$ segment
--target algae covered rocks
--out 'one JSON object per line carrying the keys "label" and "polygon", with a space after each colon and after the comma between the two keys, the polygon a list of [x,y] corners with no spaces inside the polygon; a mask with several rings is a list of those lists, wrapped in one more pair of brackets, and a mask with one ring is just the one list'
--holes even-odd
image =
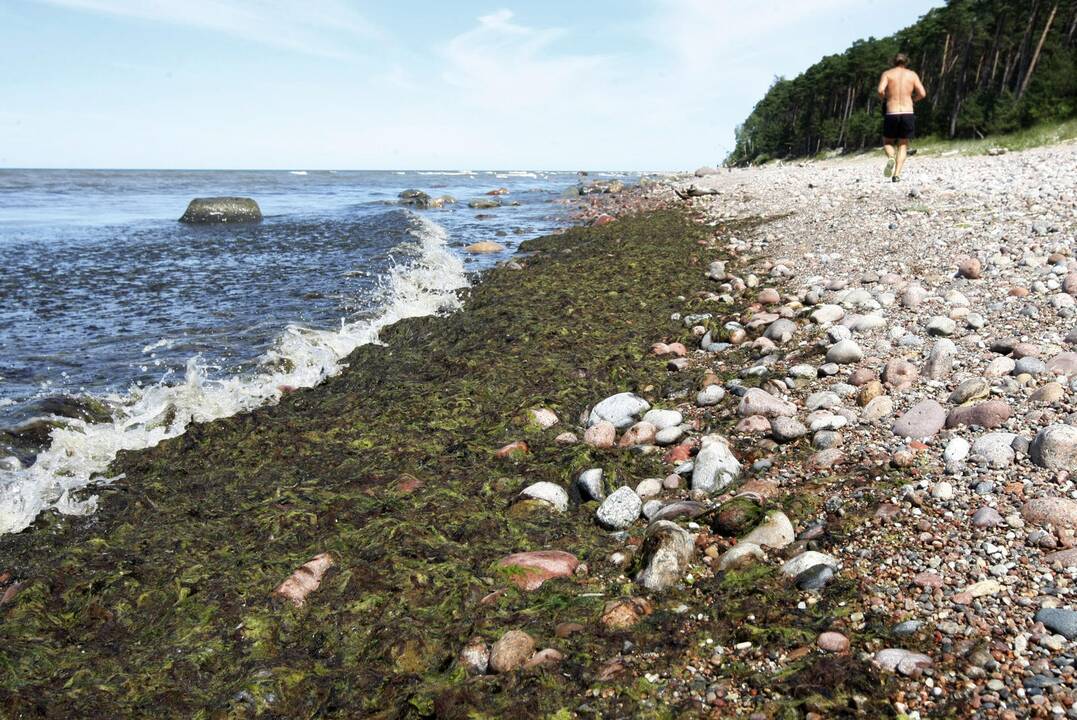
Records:
{"label": "algae covered rocks", "polygon": [[187,224],[201,225],[247,223],[256,223],[262,221],[262,212],[257,202],[252,198],[227,196],[229,197],[216,197],[196,198],[191,201],[183,215],[179,218],[179,222]]}

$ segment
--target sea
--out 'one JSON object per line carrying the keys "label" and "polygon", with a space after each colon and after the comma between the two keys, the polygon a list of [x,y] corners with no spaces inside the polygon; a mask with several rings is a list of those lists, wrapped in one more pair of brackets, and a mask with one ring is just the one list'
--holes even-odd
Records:
{"label": "sea", "polygon": [[[563,193],[581,182],[626,177],[621,173],[502,171],[318,171],[0,170],[0,533],[23,531],[45,510],[75,515],[93,513],[98,499],[86,487],[117,480],[104,474],[119,451],[146,448],[183,433],[191,423],[211,421],[276,402],[288,389],[310,387],[341,370],[352,349],[378,340],[379,330],[401,318],[451,312],[459,306],[461,292],[481,271],[509,257],[521,241],[556,231],[571,222]],[[265,219],[257,224],[193,226],[177,222],[192,197],[246,195],[258,201]],[[407,188],[456,198],[457,203],[425,210],[400,205],[398,195]],[[484,240],[505,246],[503,253],[472,255],[464,247]],[[467,202],[494,197],[503,202],[497,209],[471,209]]]}

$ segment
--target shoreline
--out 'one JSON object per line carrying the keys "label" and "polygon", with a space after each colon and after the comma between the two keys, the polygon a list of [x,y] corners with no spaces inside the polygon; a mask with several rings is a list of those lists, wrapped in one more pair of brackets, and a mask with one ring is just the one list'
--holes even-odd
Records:
{"label": "shoreline", "polygon": [[[151,451],[121,456],[97,516],[86,519],[45,517],[31,531],[0,539],[6,558],[0,700],[32,717],[47,705],[72,712],[188,714],[209,707],[283,716],[464,717],[473,711],[497,716],[1020,717],[1070,711],[1073,645],[1052,610],[1074,607],[1074,561],[1046,558],[1075,544],[1064,503],[1029,513],[1037,498],[1074,496],[1066,465],[1042,468],[1031,445],[1071,409],[1063,355],[1072,256],[1051,249],[1072,240],[1074,204],[1063,183],[1073,147],[996,158],[911,164],[908,185],[881,185],[881,162],[811,163],[690,179],[719,194],[672,205],[678,178],[624,195],[583,199],[580,218],[593,224],[524,243],[514,261],[488,271],[451,317],[407,319],[385,329],[385,345],[357,349],[343,374],[253,413],[199,426]],[[299,608],[273,591],[305,562]],[[1005,185],[983,189],[976,174],[1005,164],[1013,174]],[[643,404],[602,401],[626,391],[669,413],[644,414]],[[595,407],[625,427],[588,426]],[[992,431],[1014,436],[991,461]],[[991,374],[1014,355],[1025,373]],[[1024,227],[1018,252],[1000,250]]]}

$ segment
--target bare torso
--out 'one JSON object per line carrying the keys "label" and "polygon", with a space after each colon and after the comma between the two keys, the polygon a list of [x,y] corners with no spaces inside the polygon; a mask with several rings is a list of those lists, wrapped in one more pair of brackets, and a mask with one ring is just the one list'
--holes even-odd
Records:
{"label": "bare torso", "polygon": [[899,113],[912,113],[914,109],[914,102],[924,97],[926,93],[917,74],[903,67],[895,67],[883,73],[879,87],[880,94],[884,96],[886,104],[886,112],[890,114]]}

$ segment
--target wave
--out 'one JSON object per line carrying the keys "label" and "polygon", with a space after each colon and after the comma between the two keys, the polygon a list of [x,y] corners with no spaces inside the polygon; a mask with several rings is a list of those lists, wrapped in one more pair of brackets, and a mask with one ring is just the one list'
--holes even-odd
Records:
{"label": "wave", "polygon": [[309,173],[306,171],[290,171],[289,174],[301,176],[305,176]]}
{"label": "wave", "polygon": [[144,388],[133,387],[126,395],[107,398],[115,408],[111,422],[95,423],[73,420],[51,432],[51,442],[30,467],[0,469],[0,533],[18,532],[28,527],[41,512],[52,509],[64,514],[85,515],[97,510],[97,496],[76,500],[71,494],[94,484],[106,484],[117,479],[100,477],[120,451],[150,448],[167,439],[181,435],[190,424],[224,418],[278,401],[286,388],[309,388],[344,369],[343,359],[358,346],[378,341],[379,330],[404,318],[429,315],[452,310],[459,306],[458,290],[468,285],[462,261],[448,249],[446,229],[425,218],[409,214],[413,261],[393,267],[383,284],[385,301],[373,318],[341,323],[339,330],[315,329],[289,324],[252,373],[217,379],[209,377],[209,368],[198,355],[188,361],[183,383],[161,383]]}

